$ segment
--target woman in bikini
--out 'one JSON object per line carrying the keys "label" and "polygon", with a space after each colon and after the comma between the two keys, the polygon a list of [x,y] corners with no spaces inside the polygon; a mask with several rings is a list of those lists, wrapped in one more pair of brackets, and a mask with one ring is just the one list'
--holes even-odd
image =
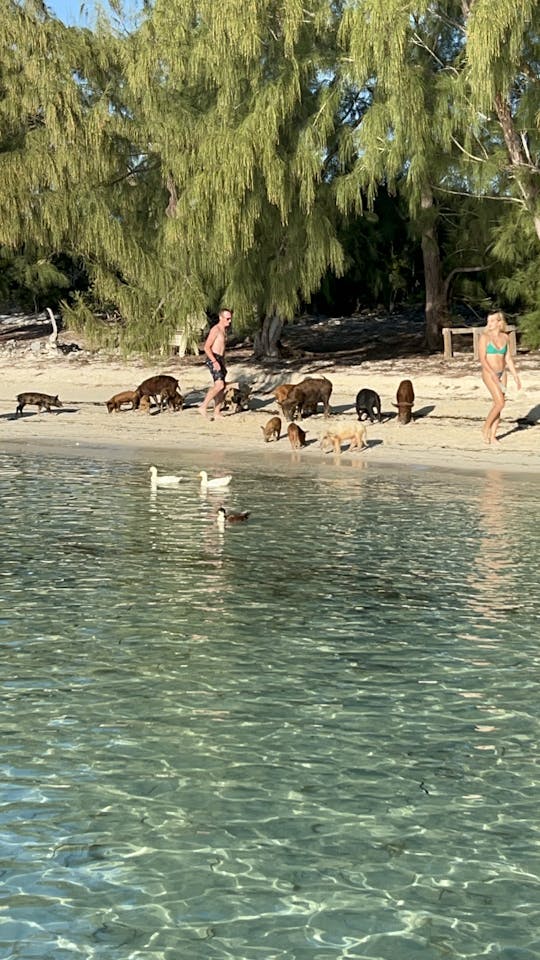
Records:
{"label": "woman in bikini", "polygon": [[482,378],[492,396],[493,404],[486,419],[482,432],[485,443],[496,445],[498,441],[496,435],[505,401],[505,394],[507,375],[507,368],[513,375],[518,391],[521,385],[509,348],[509,339],[506,329],[506,320],[502,311],[488,315],[486,323],[486,327],[479,340],[479,354],[482,370]]}

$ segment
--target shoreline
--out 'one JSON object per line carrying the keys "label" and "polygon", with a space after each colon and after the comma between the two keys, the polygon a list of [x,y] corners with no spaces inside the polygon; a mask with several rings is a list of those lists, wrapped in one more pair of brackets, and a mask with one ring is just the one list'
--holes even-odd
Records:
{"label": "shoreline", "polygon": [[[477,365],[467,353],[446,364],[440,356],[420,356],[351,365],[337,364],[328,357],[293,367],[285,361],[280,368],[259,365],[230,352],[228,381],[249,382],[253,388],[249,411],[226,415],[218,421],[203,419],[196,407],[211,385],[201,357],[173,358],[157,363],[96,357],[85,352],[69,355],[1,356],[0,433],[2,452],[36,453],[40,448],[87,455],[93,449],[107,451],[109,456],[130,451],[138,460],[151,453],[163,466],[181,463],[182,453],[199,458],[216,470],[239,454],[286,466],[304,464],[314,472],[348,466],[424,467],[470,472],[540,473],[540,430],[534,430],[540,420],[540,355],[517,358],[523,385],[518,394],[511,385],[499,433],[500,447],[485,447],[480,432],[489,407],[489,400]],[[324,375],[333,382],[330,419],[319,414],[300,422],[307,433],[308,446],[297,452],[291,451],[283,416],[281,440],[265,444],[260,427],[272,416],[281,414],[271,391],[280,383],[298,382],[308,375]],[[187,403],[183,411],[156,413],[128,411],[109,414],[104,402],[120,390],[131,389],[156,372],[169,373],[178,378]],[[319,437],[338,423],[356,423],[355,395],[363,386],[376,390],[382,399],[383,423],[366,424],[369,449],[349,453],[346,444],[341,455],[321,453]],[[36,407],[26,407],[22,417],[15,418],[16,395],[27,389],[58,395],[64,407],[39,413]],[[412,378],[415,392],[414,421],[407,425],[398,425],[394,405],[397,386],[402,378]]]}
{"label": "shoreline", "polygon": [[[484,474],[495,470],[501,473],[532,477],[540,474],[540,456],[524,461],[510,458],[467,457],[461,463],[440,451],[416,451],[408,456],[394,449],[381,456],[372,457],[369,449],[357,455],[346,450],[339,456],[317,452],[307,457],[304,449],[299,455],[284,449],[266,454],[263,459],[267,466],[283,473],[301,467],[314,474],[322,472],[336,473],[343,469],[362,470],[371,467],[381,469],[430,470],[447,472],[453,474]],[[241,443],[217,454],[205,445],[183,446],[181,450],[170,443],[157,446],[152,443],[133,444],[104,441],[78,441],[69,444],[64,437],[40,438],[30,447],[27,440],[6,440],[0,452],[1,456],[29,456],[44,455],[65,458],[89,458],[142,461],[146,464],[154,463],[161,470],[182,468],[182,452],[188,460],[200,459],[200,469],[221,470],[234,468],[230,463],[236,453],[242,460],[255,461],[262,467],[263,463],[259,454]]]}

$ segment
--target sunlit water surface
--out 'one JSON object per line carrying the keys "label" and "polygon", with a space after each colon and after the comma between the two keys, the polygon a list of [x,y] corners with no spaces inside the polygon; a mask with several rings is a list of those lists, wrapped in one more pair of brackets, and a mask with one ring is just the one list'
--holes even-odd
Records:
{"label": "sunlit water surface", "polygon": [[[192,462],[179,489],[150,493],[146,463],[45,455],[0,457],[3,533],[0,596],[1,635],[0,954],[6,958],[133,960],[230,960],[493,957],[520,960],[540,957],[539,686],[538,578],[540,546],[538,483],[493,472],[480,476],[349,466],[318,479],[300,466],[275,471],[262,464],[234,464],[227,508],[252,510],[248,523],[219,534],[214,515],[224,495],[201,497]],[[180,463],[160,463],[160,470],[178,471]]]}

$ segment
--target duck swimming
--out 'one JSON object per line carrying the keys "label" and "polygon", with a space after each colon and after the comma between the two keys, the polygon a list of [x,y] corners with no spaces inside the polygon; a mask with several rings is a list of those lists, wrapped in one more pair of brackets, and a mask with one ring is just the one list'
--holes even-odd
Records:
{"label": "duck swimming", "polygon": [[153,465],[149,467],[150,479],[152,489],[155,489],[159,486],[175,486],[182,482],[182,477],[171,475],[159,475],[156,467]]}
{"label": "duck swimming", "polygon": [[201,481],[201,488],[212,488],[221,487],[229,485],[232,479],[232,475],[227,475],[210,479],[208,479],[207,471],[201,470],[199,474]]}
{"label": "duck swimming", "polygon": [[226,523],[237,524],[246,521],[250,515],[250,511],[245,511],[237,513],[227,513],[224,507],[220,507],[217,512],[217,520],[218,526],[222,529],[224,529]]}

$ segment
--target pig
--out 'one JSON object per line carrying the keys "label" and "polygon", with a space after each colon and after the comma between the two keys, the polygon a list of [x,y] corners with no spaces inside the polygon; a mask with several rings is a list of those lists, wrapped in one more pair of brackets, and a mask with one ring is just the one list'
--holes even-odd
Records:
{"label": "pig", "polygon": [[136,397],[134,409],[138,409],[142,397],[146,396],[154,399],[160,409],[176,396],[179,391],[179,384],[177,379],[169,375],[162,375],[164,374],[148,378],[141,383],[135,391]]}
{"label": "pig", "polygon": [[51,407],[62,407],[63,405],[57,395],[53,396],[43,393],[30,391],[26,391],[17,395],[17,404],[15,416],[22,415],[24,406],[28,404],[37,405],[39,413],[43,407],[47,412],[51,412]]}
{"label": "pig", "polygon": [[341,454],[341,441],[349,441],[349,450],[366,448],[368,446],[365,425],[351,424],[339,425],[331,431],[326,432],[321,438],[320,445],[323,452],[328,452],[331,448],[335,454]]}
{"label": "pig", "polygon": [[373,389],[365,388],[359,391],[356,397],[356,409],[359,422],[366,416],[373,423],[376,419],[381,423],[381,402],[380,397]]}
{"label": "pig", "polygon": [[127,390],[116,394],[105,402],[109,413],[120,411],[123,404],[131,403],[130,409],[134,409],[136,401],[136,395],[134,390]]}
{"label": "pig", "polygon": [[296,450],[306,446],[306,432],[295,423],[290,423],[287,432],[290,443],[293,450]]}
{"label": "pig", "polygon": [[174,411],[182,411],[184,404],[185,398],[178,392],[167,398],[167,406]]}
{"label": "pig", "polygon": [[237,413],[249,410],[249,400],[251,389],[247,384],[229,385],[225,391],[223,403],[223,410],[233,407],[233,413]]}
{"label": "pig", "polygon": [[293,384],[288,383],[280,385],[273,390],[273,394],[280,405],[286,400],[290,392],[293,388]]}
{"label": "pig", "polygon": [[277,415],[268,420],[265,426],[261,426],[261,428],[265,442],[269,442],[273,440],[280,440],[282,421]]}
{"label": "pig", "polygon": [[330,414],[329,400],[333,387],[332,383],[326,377],[314,378],[310,377],[293,386],[282,406],[283,412],[287,419],[292,421],[297,414],[303,418],[317,413],[318,402],[323,403],[323,410],[325,417]]}
{"label": "pig", "polygon": [[293,384],[288,383],[286,384],[282,384],[277,387],[272,391],[283,414],[284,412],[283,405],[286,401],[290,392],[293,388]]}
{"label": "pig", "polygon": [[415,397],[413,387],[411,380],[407,379],[400,382],[397,392],[397,403],[393,404],[398,410],[398,422],[402,424],[408,424],[412,418],[412,409]]}

